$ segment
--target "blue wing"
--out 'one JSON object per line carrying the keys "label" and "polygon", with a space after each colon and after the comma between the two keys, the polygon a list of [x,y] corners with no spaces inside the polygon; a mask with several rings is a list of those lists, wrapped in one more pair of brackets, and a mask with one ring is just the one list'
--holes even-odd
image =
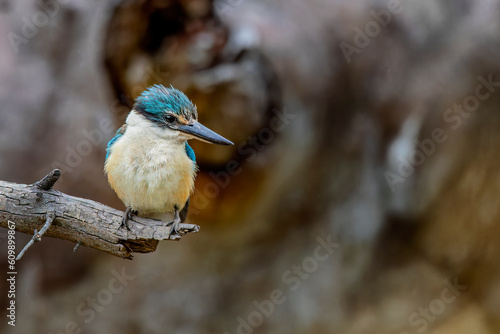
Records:
{"label": "blue wing", "polygon": [[119,128],[115,134],[115,135],[108,143],[106,150],[106,161],[109,156],[111,147],[125,132],[127,126],[125,123],[123,126]]}
{"label": "blue wing", "polygon": [[193,149],[189,146],[187,142],[185,144],[185,148],[187,156],[192,160],[194,165],[196,164],[196,157]]}
{"label": "blue wing", "polygon": [[[185,146],[185,148],[187,156],[193,161],[193,169],[196,169],[196,158],[194,150],[190,147],[188,143],[186,141]],[[180,210],[180,214],[181,222],[184,222],[186,219],[189,206],[189,197],[185,205],[181,211]]]}

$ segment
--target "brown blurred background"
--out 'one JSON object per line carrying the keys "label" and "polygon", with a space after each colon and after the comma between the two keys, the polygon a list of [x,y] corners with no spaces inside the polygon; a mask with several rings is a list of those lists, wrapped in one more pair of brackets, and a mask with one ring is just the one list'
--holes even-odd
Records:
{"label": "brown blurred background", "polygon": [[[8,326],[5,315],[6,247],[5,229],[0,234],[2,301],[1,333],[287,333],[492,334],[500,332],[500,224],[500,154],[500,0],[358,1],[321,0],[175,0],[165,1],[1,0],[0,9],[0,180],[31,184],[56,167],[64,173],[55,188],[72,195],[93,199],[123,210],[124,206],[108,186],[103,171],[106,144],[125,118],[135,97],[148,85],[160,83],[182,89],[197,104],[201,122],[236,143],[232,148],[192,142],[200,168],[188,220],[202,226],[199,234],[185,236],[179,243],[161,242],[156,253],[137,255],[131,262],[86,248],[72,254],[73,243],[47,238],[33,246],[17,265],[17,327]],[[18,252],[30,236],[17,234]]]}

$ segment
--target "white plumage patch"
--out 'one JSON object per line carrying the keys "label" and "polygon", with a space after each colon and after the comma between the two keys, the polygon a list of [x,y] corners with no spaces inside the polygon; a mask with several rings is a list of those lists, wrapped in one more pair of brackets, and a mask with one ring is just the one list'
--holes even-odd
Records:
{"label": "white plumage patch", "polygon": [[185,147],[186,138],[178,131],[159,128],[133,110],[126,119],[127,128],[123,136],[116,141],[110,149],[110,154],[105,165],[105,170],[110,184],[124,204],[138,211],[140,216],[157,217],[164,213],[173,212],[175,204],[182,210],[194,187],[195,170],[193,163],[186,154]]}

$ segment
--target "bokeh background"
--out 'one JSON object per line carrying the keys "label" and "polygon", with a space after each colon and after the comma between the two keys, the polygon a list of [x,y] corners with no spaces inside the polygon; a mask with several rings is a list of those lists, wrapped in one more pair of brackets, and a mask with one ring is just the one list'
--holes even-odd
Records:
{"label": "bokeh background", "polygon": [[[133,262],[81,247],[75,254],[70,242],[47,238],[33,246],[17,265],[17,327],[7,326],[5,286],[7,269],[5,228],[0,233],[2,304],[1,333],[290,333],[487,334],[500,332],[500,200],[500,2],[495,0],[311,0],[148,0],[136,1],[114,0],[1,0],[0,5],[0,180],[31,184],[56,167],[64,173],[55,188],[72,195],[89,198],[120,209],[125,209],[107,184],[103,170],[106,143],[123,122],[136,96],[149,85],[160,83],[182,89],[197,104],[201,122],[236,143],[232,148],[192,142],[200,168],[188,220],[201,226],[200,233],[186,236],[179,242],[161,242],[155,253],[136,255]],[[18,252],[30,236],[17,234]]]}

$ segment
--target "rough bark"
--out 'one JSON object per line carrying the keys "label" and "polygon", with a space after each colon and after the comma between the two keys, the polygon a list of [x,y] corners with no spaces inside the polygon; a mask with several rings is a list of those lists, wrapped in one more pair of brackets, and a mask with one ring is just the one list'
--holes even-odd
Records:
{"label": "rough bark", "polygon": [[[53,216],[52,224],[44,235],[70,241],[120,257],[132,260],[132,252],[146,253],[155,251],[159,240],[177,240],[181,238],[177,234],[171,235],[172,226],[165,226],[164,222],[134,216],[129,222],[130,229],[120,228],[123,212],[94,201],[68,195],[51,188],[60,175],[60,171],[54,170],[42,180],[32,185],[29,185],[0,181],[0,226],[7,228],[11,220],[15,225],[15,230],[23,233],[32,234],[35,230],[40,231],[49,216]],[[198,231],[200,226],[189,224],[180,224],[181,234]]]}

